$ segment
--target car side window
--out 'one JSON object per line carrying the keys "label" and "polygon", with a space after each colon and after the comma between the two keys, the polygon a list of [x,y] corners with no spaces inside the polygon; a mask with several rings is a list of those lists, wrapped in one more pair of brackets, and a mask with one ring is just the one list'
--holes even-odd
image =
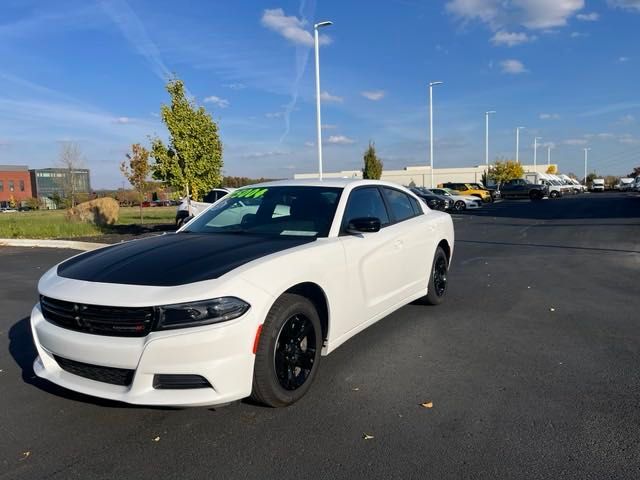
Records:
{"label": "car side window", "polygon": [[414,210],[414,215],[421,215],[424,213],[422,209],[419,204],[418,200],[412,197],[409,197],[411,203]]}
{"label": "car side window", "polygon": [[357,218],[371,217],[378,218],[383,226],[388,225],[390,221],[383,199],[377,187],[365,187],[356,189],[351,192],[344,215],[344,225],[351,220]]}
{"label": "car side window", "polygon": [[399,222],[415,216],[414,209],[411,202],[411,197],[403,192],[392,188],[384,187],[385,195],[392,213],[394,217],[395,221]]}

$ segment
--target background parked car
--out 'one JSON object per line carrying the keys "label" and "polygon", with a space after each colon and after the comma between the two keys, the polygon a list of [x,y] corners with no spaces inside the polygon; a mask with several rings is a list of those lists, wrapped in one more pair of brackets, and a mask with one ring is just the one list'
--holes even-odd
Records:
{"label": "background parked car", "polygon": [[483,204],[482,200],[476,197],[465,195],[461,195],[459,191],[443,188],[430,189],[431,192],[449,199],[451,203],[450,209],[457,211],[461,211],[470,208],[468,209],[480,208]]}
{"label": "background parked car", "polygon": [[512,179],[502,184],[500,187],[501,194],[503,198],[528,198],[531,200],[540,200],[549,194],[548,186],[540,184],[534,184],[524,179]]}
{"label": "background parked car", "polygon": [[494,201],[500,198],[501,197],[500,192],[498,188],[487,187],[481,183],[469,183],[469,185],[478,190],[485,190],[489,192],[491,196],[492,201]]}
{"label": "background parked car", "polygon": [[410,189],[413,193],[419,197],[433,210],[445,211],[452,208],[452,203],[448,198],[437,195],[433,193],[427,189],[423,187],[410,187]]}
{"label": "background parked car", "polygon": [[489,203],[492,201],[492,197],[490,191],[484,188],[477,188],[471,184],[467,183],[460,183],[449,182],[441,184],[437,187],[442,188],[448,188],[459,192],[464,195],[469,195],[480,198],[484,203]]}
{"label": "background parked car", "polygon": [[209,206],[227,195],[236,189],[223,187],[213,189],[207,194],[204,197],[202,202],[191,201],[191,215],[189,215],[189,204],[187,197],[184,197],[179,204],[177,209],[175,222],[177,227],[180,228],[186,222],[188,218],[195,216],[206,209]]}

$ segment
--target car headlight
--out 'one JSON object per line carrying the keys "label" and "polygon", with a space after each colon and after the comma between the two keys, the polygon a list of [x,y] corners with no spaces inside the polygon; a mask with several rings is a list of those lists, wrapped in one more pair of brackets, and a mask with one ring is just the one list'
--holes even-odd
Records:
{"label": "car headlight", "polygon": [[179,304],[167,305],[158,307],[158,318],[157,329],[172,329],[206,325],[228,321],[240,317],[250,308],[249,304],[235,297],[222,297],[209,300]]}

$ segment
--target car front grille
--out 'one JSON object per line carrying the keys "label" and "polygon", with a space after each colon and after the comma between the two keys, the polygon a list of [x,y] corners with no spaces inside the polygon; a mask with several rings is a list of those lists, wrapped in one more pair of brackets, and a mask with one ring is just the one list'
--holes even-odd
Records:
{"label": "car front grille", "polygon": [[152,329],[154,317],[154,307],[118,307],[90,305],[64,301],[42,296],[40,303],[43,316],[49,322],[63,328],[90,334],[123,337],[142,337],[147,335]]}
{"label": "car front grille", "polygon": [[129,386],[132,382],[134,374],[134,370],[110,367],[98,366],[75,361],[54,355],[54,359],[62,369],[72,374],[92,380],[100,382],[123,386]]}

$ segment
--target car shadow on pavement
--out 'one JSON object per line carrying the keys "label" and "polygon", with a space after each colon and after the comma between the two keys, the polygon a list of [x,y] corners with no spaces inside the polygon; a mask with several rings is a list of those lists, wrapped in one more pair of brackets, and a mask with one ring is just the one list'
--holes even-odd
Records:
{"label": "car shadow on pavement", "polygon": [[133,405],[94,397],[62,388],[46,380],[40,378],[35,375],[33,368],[33,364],[37,356],[37,351],[34,345],[30,325],[30,318],[27,316],[15,323],[9,330],[9,351],[14,360],[21,370],[22,374],[22,381],[48,393],[56,396],[75,401],[105,407],[124,409],[179,410],[179,408],[173,407],[162,407]]}

